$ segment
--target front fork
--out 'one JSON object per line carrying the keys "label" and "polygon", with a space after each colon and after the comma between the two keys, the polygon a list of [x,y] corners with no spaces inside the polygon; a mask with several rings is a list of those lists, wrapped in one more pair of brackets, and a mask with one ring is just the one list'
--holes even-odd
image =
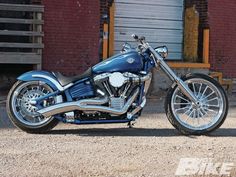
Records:
{"label": "front fork", "polygon": [[160,67],[167,75],[173,82],[175,82],[183,93],[184,94],[196,105],[198,105],[200,104],[199,101],[192,91],[190,89],[186,83],[175,74],[172,70],[166,63],[163,59],[153,48],[149,46],[149,49],[157,60],[156,61],[156,68],[159,64],[160,66]]}

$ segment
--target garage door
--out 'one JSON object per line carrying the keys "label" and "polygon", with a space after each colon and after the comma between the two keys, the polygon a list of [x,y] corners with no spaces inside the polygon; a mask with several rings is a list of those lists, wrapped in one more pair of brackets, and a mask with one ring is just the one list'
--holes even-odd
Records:
{"label": "garage door", "polygon": [[133,47],[136,44],[130,36],[134,33],[141,36],[145,36],[147,41],[154,47],[162,45],[167,45],[169,49],[169,59],[174,60],[182,60],[183,29],[183,0],[147,0],[149,1],[141,0],[115,0],[115,8],[116,6],[115,15],[115,53],[117,53],[121,48],[125,41],[131,43]]}

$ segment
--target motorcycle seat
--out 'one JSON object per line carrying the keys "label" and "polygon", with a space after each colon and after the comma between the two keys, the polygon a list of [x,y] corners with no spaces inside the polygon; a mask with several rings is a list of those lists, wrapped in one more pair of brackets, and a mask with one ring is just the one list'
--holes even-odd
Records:
{"label": "motorcycle seat", "polygon": [[69,84],[82,79],[91,77],[92,73],[92,69],[90,68],[82,74],[70,77],[65,76],[59,72],[52,72],[55,77],[56,77],[59,83],[63,86],[65,86]]}

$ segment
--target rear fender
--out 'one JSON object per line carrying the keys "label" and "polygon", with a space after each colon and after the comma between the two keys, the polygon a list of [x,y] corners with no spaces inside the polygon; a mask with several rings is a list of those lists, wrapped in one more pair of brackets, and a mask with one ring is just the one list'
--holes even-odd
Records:
{"label": "rear fender", "polygon": [[23,81],[40,81],[44,82],[50,86],[54,91],[59,90],[59,91],[63,91],[70,87],[72,85],[70,84],[64,87],[60,85],[60,84],[57,80],[55,76],[51,73],[46,71],[29,71],[31,72],[27,72],[18,77],[17,79]]}

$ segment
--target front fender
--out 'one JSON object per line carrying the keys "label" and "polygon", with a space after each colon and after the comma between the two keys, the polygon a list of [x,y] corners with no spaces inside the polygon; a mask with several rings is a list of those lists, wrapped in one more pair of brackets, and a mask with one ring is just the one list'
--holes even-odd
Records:
{"label": "front fender", "polygon": [[63,91],[64,89],[60,84],[52,73],[45,71],[30,71],[28,72],[27,72],[19,76],[17,79],[23,81],[40,81],[44,82],[49,85],[52,89],[57,90]]}

